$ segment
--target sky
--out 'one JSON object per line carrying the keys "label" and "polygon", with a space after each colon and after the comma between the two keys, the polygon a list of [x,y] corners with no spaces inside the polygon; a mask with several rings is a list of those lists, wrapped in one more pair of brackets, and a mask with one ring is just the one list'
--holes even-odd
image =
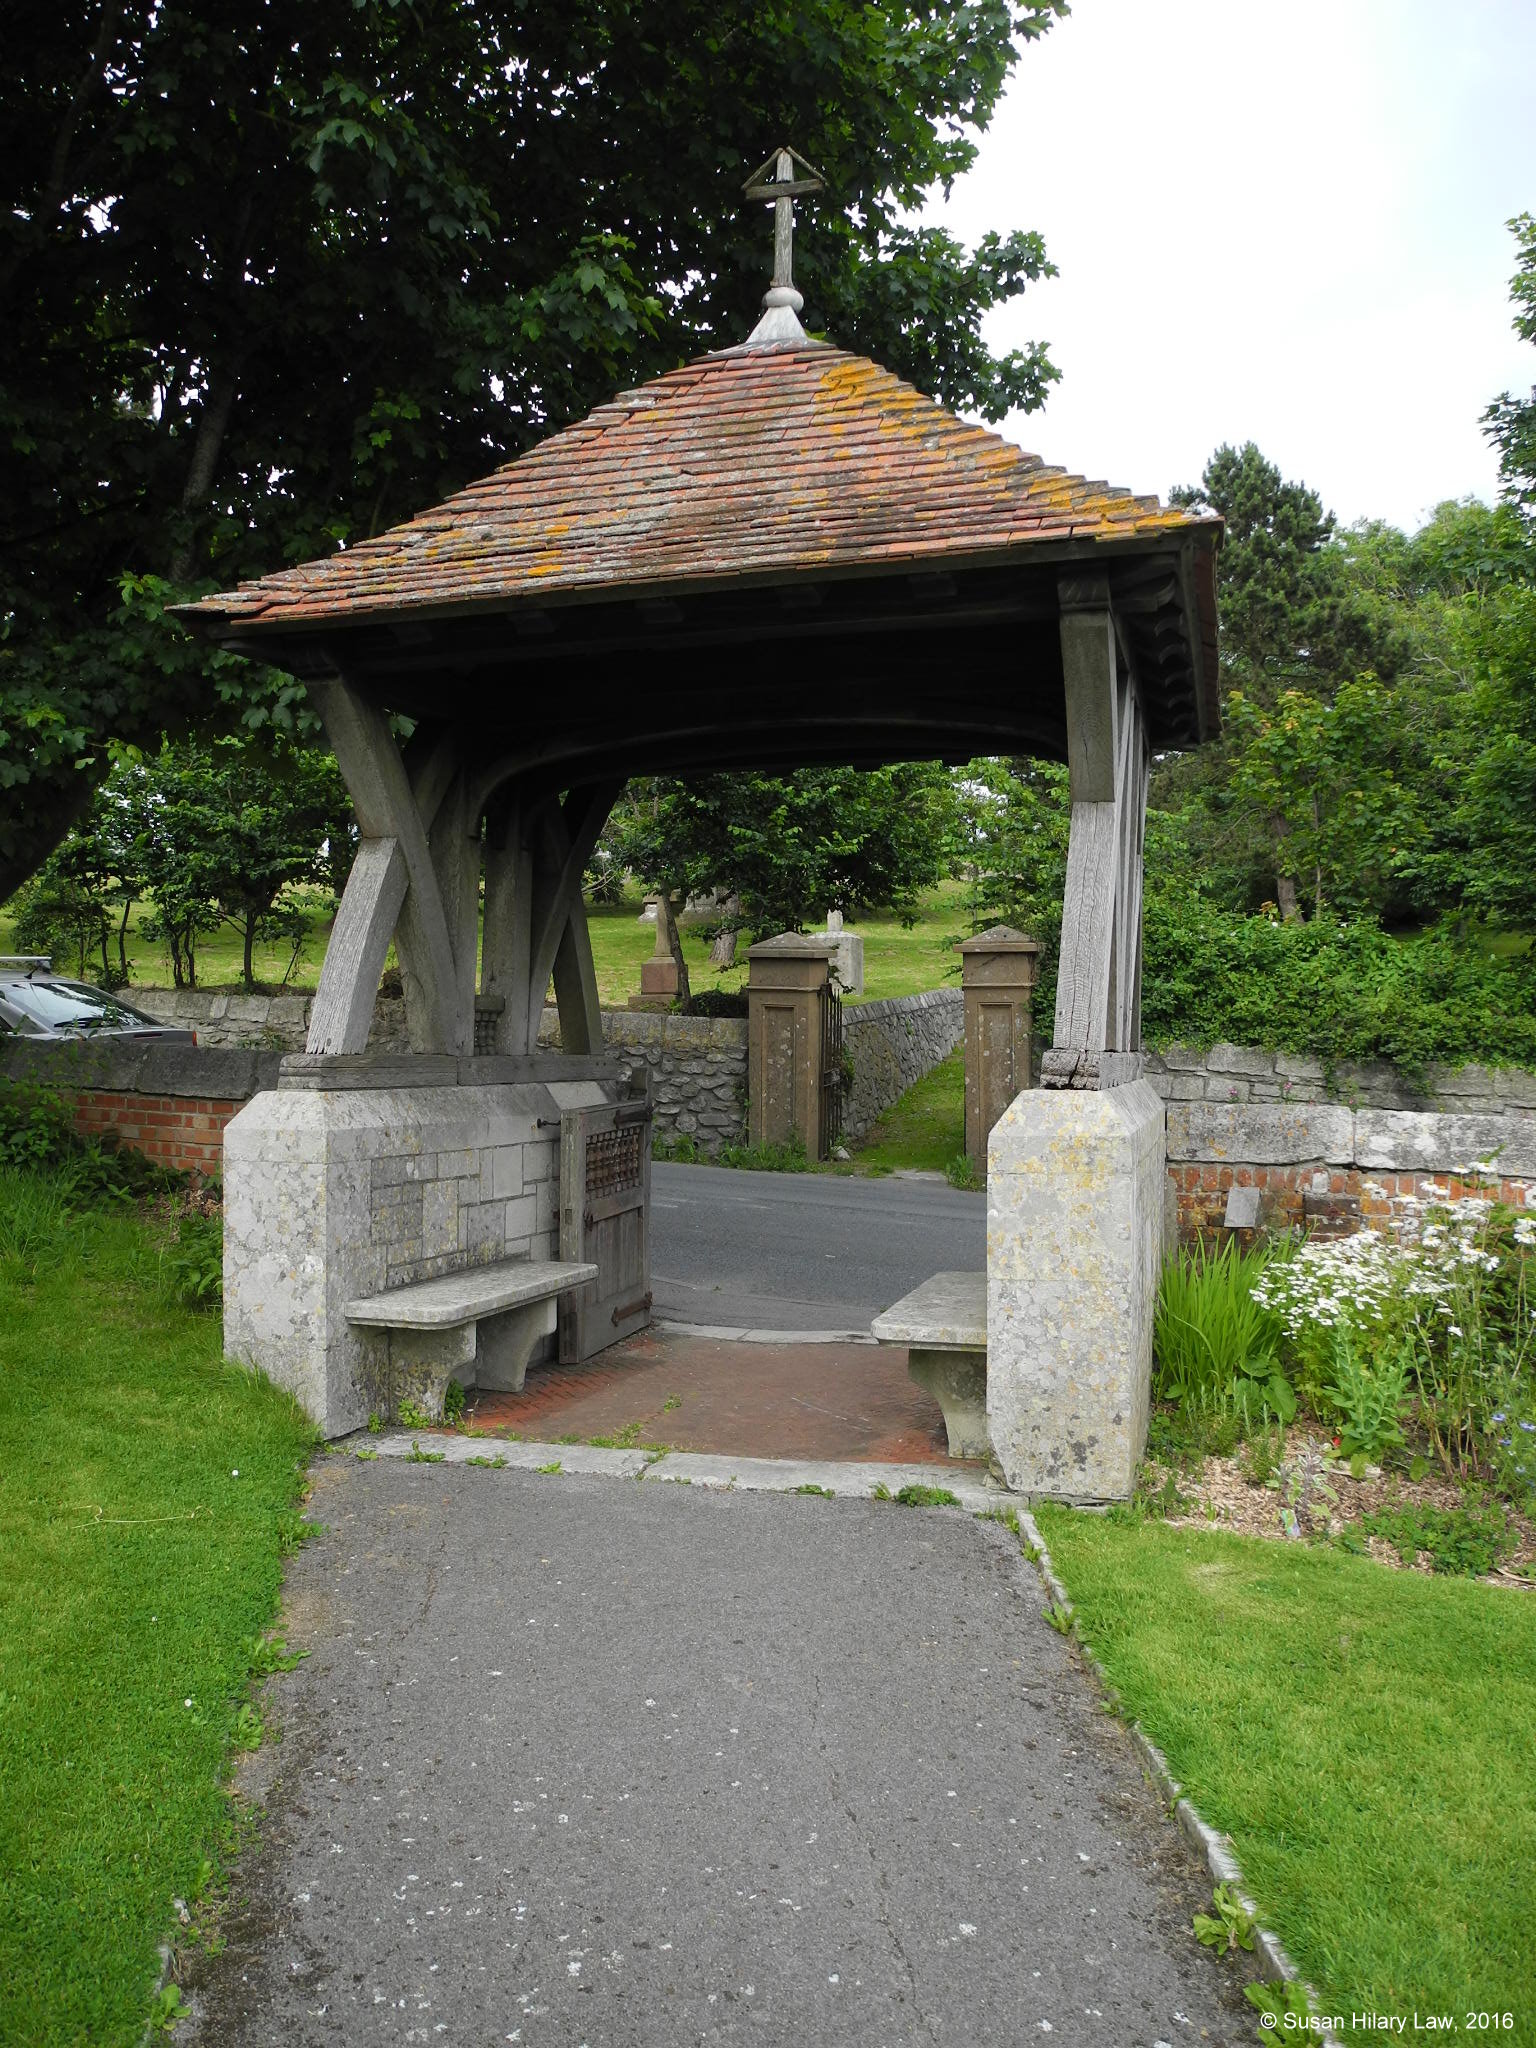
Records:
{"label": "sky", "polygon": [[971,243],[988,229],[1037,228],[1060,272],[988,318],[987,340],[997,350],[1042,338],[1063,375],[1040,411],[1010,417],[1001,431],[1056,464],[1144,492],[1194,481],[1218,444],[1254,440],[1286,476],[1307,481],[1344,523],[1379,516],[1411,530],[1444,498],[1497,495],[1496,463],[1478,423],[1492,397],[1536,384],[1536,351],[1513,334],[1508,289],[1515,258],[1507,218],[1536,208],[1536,0],[1111,0],[1075,0],[1072,14],[1027,48],[970,173],[924,214]]}

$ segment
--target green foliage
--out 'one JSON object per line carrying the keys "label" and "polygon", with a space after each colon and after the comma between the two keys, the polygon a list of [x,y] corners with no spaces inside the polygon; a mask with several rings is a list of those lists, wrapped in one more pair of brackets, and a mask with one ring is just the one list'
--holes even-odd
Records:
{"label": "green foliage", "polygon": [[784,1142],[760,1142],[756,1144],[728,1144],[721,1147],[717,1156],[719,1164],[746,1170],[795,1173],[808,1171],[811,1163],[807,1156],[803,1141],[796,1135]]}
{"label": "green foliage", "polygon": [[397,1419],[400,1426],[407,1429],[428,1429],[436,1426],[437,1418],[430,1415],[422,1405],[408,1397],[397,1403]]}
{"label": "green foliage", "polygon": [[167,1275],[176,1298],[187,1308],[211,1310],[222,1305],[223,1251],[222,1211],[209,1213],[189,1212],[178,1221],[173,1239],[164,1256]]}
{"label": "green foliage", "polygon": [[1393,939],[1367,918],[1344,922],[1327,915],[1304,922],[1232,914],[1188,896],[1181,902],[1152,889],[1146,902],[1143,1021],[1148,1043],[1205,1046],[1220,1040],[1312,1055],[1327,1063],[1386,1060],[1413,1076],[1434,1063],[1476,1061],[1536,1067],[1536,966],[1527,958],[1499,959],[1456,942],[1449,932],[1432,931],[1417,939]]}
{"label": "green foliage", "polygon": [[1489,1576],[1519,1543],[1519,1529],[1497,1504],[1473,1503],[1450,1509],[1420,1504],[1387,1505],[1359,1517],[1357,1528],[1390,1543],[1405,1565],[1413,1565],[1422,1553],[1430,1556],[1435,1573],[1479,1577]]}
{"label": "green foliage", "polygon": [[827,1498],[835,1497],[834,1490],[812,1482],[805,1482],[792,1490],[799,1495]]}
{"label": "green foliage", "polygon": [[[1527,398],[1516,398],[1506,392],[1491,405],[1484,417],[1488,434],[1499,449],[1501,476],[1510,499],[1527,512],[1536,512],[1536,387]],[[1536,218],[1525,212],[1507,222],[1518,248],[1517,267],[1510,289],[1516,308],[1513,326],[1522,339],[1536,344]]]}
{"label": "green foliage", "polygon": [[830,907],[850,914],[887,905],[911,914],[919,891],[935,882],[942,870],[951,783],[946,770],[934,763],[908,763],[882,769],[805,768],[783,778],[746,772],[633,781],[609,822],[605,838],[613,859],[679,899],[716,890],[739,899],[741,911],[730,922],[766,936],[819,921]]}
{"label": "green foliage", "polygon": [[958,1498],[951,1490],[944,1487],[913,1482],[903,1486],[892,1496],[895,1502],[904,1506],[923,1507],[960,1506]]}
{"label": "green foliage", "polygon": [[716,988],[700,991],[691,997],[689,1009],[693,1015],[714,1018],[732,1018],[745,1019],[748,1015],[748,1001],[745,989],[735,990]]}
{"label": "green foliage", "polygon": [[404,1461],[408,1463],[438,1463],[446,1461],[446,1453],[423,1450],[417,1441],[413,1440],[411,1448]]}
{"label": "green foliage", "polygon": [[273,739],[262,743],[228,738],[210,743],[168,744],[152,757],[123,763],[102,795],[119,809],[127,861],[155,907],[140,930],[165,942],[176,987],[196,985],[196,942],[222,922],[233,926],[241,939],[243,984],[254,985],[253,952],[258,940],[285,940],[291,947],[289,973],[295,965],[311,918],[291,890],[336,879],[350,852],[351,808],[336,764],[330,753]]}
{"label": "green foliage", "polygon": [[1266,2018],[1280,2028],[1288,2021],[1305,2025],[1311,2017],[1311,2006],[1304,1986],[1297,1980],[1252,1981],[1244,1987],[1244,1999],[1261,2017],[1261,2025]]}
{"label": "green foliage", "polygon": [[1052,370],[1038,347],[995,356],[982,338],[985,317],[1049,269],[1037,238],[1020,231],[964,249],[945,231],[910,225],[925,193],[967,168],[1021,49],[1064,10],[1064,0],[979,0],[962,8],[778,0],[728,19],[707,0],[578,0],[407,13],[385,0],[275,0],[257,37],[239,19],[181,5],[111,12],[88,32],[69,14],[38,12],[0,78],[0,117],[17,174],[0,241],[7,319],[0,340],[0,433],[9,452],[0,674],[0,900],[40,863],[105,773],[110,738],[152,748],[166,728],[211,721],[294,730],[306,717],[298,686],[188,641],[163,619],[163,602],[375,535],[633,383],[745,335],[768,273],[769,222],[740,198],[740,183],[785,124],[829,180],[824,203],[801,211],[796,252],[808,323],[920,380],[942,402],[993,417],[1039,404]]}
{"label": "green foliage", "polygon": [[974,1192],[984,1190],[986,1186],[986,1171],[978,1170],[967,1154],[961,1153],[949,1159],[944,1168],[946,1181],[957,1190]]}
{"label": "green foliage", "polygon": [[457,1427],[464,1415],[466,1404],[466,1394],[463,1385],[456,1379],[450,1379],[445,1389],[443,1401],[443,1422],[451,1427]]}
{"label": "green foliage", "polygon": [[675,1133],[669,1136],[657,1135],[652,1139],[652,1159],[664,1162],[691,1164],[699,1163],[705,1156],[692,1133]]}
{"label": "green foliage", "polygon": [[1230,1238],[1214,1251],[1203,1242],[1189,1258],[1176,1254],[1165,1262],[1160,1281],[1154,1328],[1154,1395],[1179,1407],[1208,1414],[1226,1412],[1251,1425],[1271,1416],[1285,1424],[1296,1414],[1296,1398],[1277,1362],[1282,1323],[1278,1315],[1253,1299],[1252,1289],[1275,1254],[1265,1249],[1240,1250]]}
{"label": "green foliage", "polygon": [[1232,1883],[1216,1884],[1213,1893],[1213,1912],[1196,1913],[1191,1922],[1196,1939],[1204,1946],[1224,1956],[1242,1950],[1253,1951],[1255,1938],[1255,1922]]}
{"label": "green foliage", "polygon": [[1378,1351],[1370,1359],[1347,1323],[1335,1329],[1331,1375],[1325,1391],[1338,1416],[1341,1456],[1350,1461],[1360,1458],[1379,1461],[1405,1441],[1399,1418],[1408,1396],[1411,1355],[1406,1345]]}
{"label": "green foliage", "polygon": [[1044,1618],[1054,1631],[1065,1637],[1072,1635],[1074,1628],[1074,1617],[1071,1609],[1053,1601],[1047,1604],[1043,1610]]}

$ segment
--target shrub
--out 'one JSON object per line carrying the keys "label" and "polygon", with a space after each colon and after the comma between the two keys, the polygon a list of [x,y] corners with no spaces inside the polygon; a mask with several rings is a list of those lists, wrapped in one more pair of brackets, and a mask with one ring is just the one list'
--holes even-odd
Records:
{"label": "shrub", "polygon": [[1296,1399],[1277,1361],[1282,1319],[1256,1295],[1253,1289],[1276,1255],[1267,1249],[1242,1250],[1230,1239],[1215,1252],[1203,1243],[1190,1259],[1177,1255],[1165,1263],[1160,1283],[1154,1330],[1154,1392],[1158,1397],[1191,1411],[1236,1414],[1246,1426],[1272,1416],[1285,1423],[1295,1415]]}
{"label": "shrub", "polygon": [[708,1018],[746,1018],[748,1014],[748,999],[745,989],[735,990],[716,988],[696,992],[691,996],[689,1008],[691,1014]]}
{"label": "shrub", "polygon": [[197,1309],[215,1309],[222,1303],[223,1227],[221,1211],[205,1214],[192,1212],[179,1219],[173,1240],[164,1254],[164,1267],[174,1296],[186,1307]]}
{"label": "shrub", "polygon": [[1199,900],[1153,889],[1146,904],[1143,1026],[1148,1043],[1206,1045],[1222,1039],[1315,1056],[1327,1062],[1386,1060],[1413,1076],[1433,1063],[1486,1062],[1536,1067],[1536,959],[1494,959],[1437,929],[1409,939],[1393,938],[1367,917],[1342,921],[1330,915],[1288,922],[1221,911]]}

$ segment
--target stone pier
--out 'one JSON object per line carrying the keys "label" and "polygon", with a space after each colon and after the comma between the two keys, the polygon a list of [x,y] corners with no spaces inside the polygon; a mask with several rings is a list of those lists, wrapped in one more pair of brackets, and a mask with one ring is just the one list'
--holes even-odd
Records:
{"label": "stone pier", "polygon": [[1012,1490],[1076,1502],[1129,1499],[1145,1441],[1149,1408],[1153,1322],[1164,1233],[1164,1104],[1147,1082],[1138,1081],[1102,1091],[1028,1091],[1019,1095],[992,1130],[989,1152],[987,1218],[987,1415],[993,1450]]}

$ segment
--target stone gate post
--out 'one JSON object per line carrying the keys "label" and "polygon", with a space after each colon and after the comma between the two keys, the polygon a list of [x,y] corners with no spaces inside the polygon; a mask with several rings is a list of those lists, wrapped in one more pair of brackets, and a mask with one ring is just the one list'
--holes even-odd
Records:
{"label": "stone gate post", "polygon": [[965,1150],[978,1175],[986,1172],[988,1135],[1016,1095],[1031,1085],[1031,1003],[1038,972],[1039,943],[1010,927],[999,924],[961,943],[964,1010]]}
{"label": "stone gate post", "polygon": [[824,937],[786,933],[749,947],[748,1003],[749,1007],[749,1143],[784,1144],[799,1136],[810,1159],[821,1157],[823,1136],[822,1071],[822,1009],[835,945]]}

